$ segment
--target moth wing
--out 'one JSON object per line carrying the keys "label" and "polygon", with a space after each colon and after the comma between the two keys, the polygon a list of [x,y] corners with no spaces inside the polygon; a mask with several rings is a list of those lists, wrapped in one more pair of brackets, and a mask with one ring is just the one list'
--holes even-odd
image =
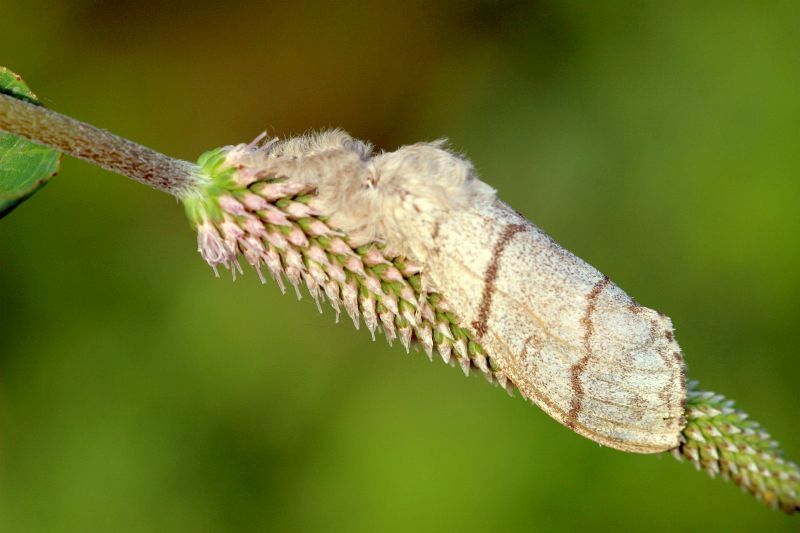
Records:
{"label": "moth wing", "polygon": [[432,285],[442,292],[474,337],[521,393],[561,423],[599,443],[626,451],[649,453],[660,452],[677,446],[683,425],[683,402],[686,394],[682,353],[674,338],[670,319],[638,304],[601,273],[554,242],[550,237],[503,203],[497,201],[452,214],[434,230],[435,246],[425,265]]}

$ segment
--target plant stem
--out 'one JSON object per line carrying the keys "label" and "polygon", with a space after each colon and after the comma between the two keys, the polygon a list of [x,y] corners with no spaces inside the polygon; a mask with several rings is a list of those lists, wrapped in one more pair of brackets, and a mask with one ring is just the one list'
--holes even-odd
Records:
{"label": "plant stem", "polygon": [[197,165],[186,161],[175,159],[116,135],[48,109],[0,93],[0,129],[40,144],[48,146],[159,190],[181,198],[195,189],[199,180]]}

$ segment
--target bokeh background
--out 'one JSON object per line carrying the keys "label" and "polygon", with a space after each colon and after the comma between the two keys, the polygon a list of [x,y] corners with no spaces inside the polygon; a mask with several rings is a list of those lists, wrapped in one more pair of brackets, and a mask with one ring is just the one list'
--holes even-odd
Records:
{"label": "bokeh background", "polygon": [[[265,129],[278,136],[337,125],[384,148],[446,136],[468,156],[498,193],[573,251],[605,272],[637,299],[672,316],[693,377],[706,388],[728,394],[766,426],[795,459],[800,459],[798,346],[800,342],[800,178],[800,9],[796,2],[310,2],[209,2],[0,0],[0,62],[20,73],[48,106],[181,158],[192,159],[207,148],[249,140]],[[422,355],[406,353],[317,311],[307,297],[299,303],[249,272],[238,282],[215,278],[199,257],[181,207],[166,195],[68,158],[57,179],[0,224],[0,530],[9,532],[270,531],[797,531],[799,519],[770,511],[733,487],[666,457],[630,455],[597,446],[562,427],[530,405]]]}

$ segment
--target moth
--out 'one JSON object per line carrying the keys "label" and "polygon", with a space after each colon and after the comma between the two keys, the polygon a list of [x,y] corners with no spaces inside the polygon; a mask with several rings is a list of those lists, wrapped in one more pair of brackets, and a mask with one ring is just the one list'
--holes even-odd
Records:
{"label": "moth", "polygon": [[[669,317],[640,305],[603,274],[559,245],[539,228],[496,197],[495,191],[478,177],[473,165],[440,142],[413,144],[392,152],[374,153],[371,146],[336,130],[261,145],[241,145],[227,149],[226,159],[244,185],[265,177],[282,177],[282,189],[314,190],[313,208],[333,227],[347,235],[352,246],[375,242],[383,243],[392,254],[407,257],[421,266],[420,278],[425,289],[442,294],[465,328],[496,365],[495,377],[510,381],[522,394],[566,427],[601,444],[629,452],[656,453],[677,447],[684,424],[684,404],[687,393],[683,357]],[[246,214],[243,207],[232,200],[220,204],[233,213]],[[219,244],[216,254],[224,257],[224,244]],[[208,250],[208,235],[199,234]]]}

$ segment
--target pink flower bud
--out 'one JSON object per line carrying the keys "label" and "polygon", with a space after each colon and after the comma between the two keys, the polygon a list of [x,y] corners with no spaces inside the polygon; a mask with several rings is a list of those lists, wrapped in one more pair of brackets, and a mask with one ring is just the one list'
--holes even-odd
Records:
{"label": "pink flower bud", "polygon": [[359,257],[355,255],[348,257],[345,263],[345,267],[349,270],[361,276],[365,275],[363,265]]}
{"label": "pink flower bud", "polygon": [[368,291],[378,295],[382,295],[383,293],[379,279],[373,275],[370,274],[365,276],[364,280],[364,284]]}
{"label": "pink flower bud", "polygon": [[287,234],[287,239],[292,245],[303,247],[303,248],[308,247],[309,243],[307,238],[304,232],[297,226],[293,226],[288,235]]}
{"label": "pink flower bud", "polygon": [[282,251],[288,248],[289,244],[284,236],[278,231],[269,231],[264,238],[272,245],[276,247],[277,249]]}
{"label": "pink flower bud", "polygon": [[226,194],[219,196],[218,201],[221,208],[228,213],[234,215],[244,215],[245,211],[244,206],[231,195]]}
{"label": "pink flower bud", "polygon": [[253,212],[262,210],[267,209],[268,202],[262,197],[253,193],[248,192],[244,194],[240,197],[240,200],[247,210]]}
{"label": "pink flower bud", "polygon": [[[352,248],[346,244],[344,240],[338,237],[331,240],[330,248],[331,252],[337,255],[343,255],[350,256],[354,255]],[[360,265],[360,260],[356,257],[359,263]],[[361,270],[363,271],[363,266],[361,266]]]}
{"label": "pink flower bud", "polygon": [[382,277],[385,281],[392,282],[401,281],[404,279],[402,275],[398,269],[393,266],[389,266],[383,273]]}
{"label": "pink flower bud", "polygon": [[321,221],[317,219],[313,219],[309,226],[309,231],[311,235],[315,237],[322,236],[326,236],[332,233],[331,229],[327,225]]}
{"label": "pink flower bud", "polygon": [[274,206],[268,203],[265,210],[260,211],[259,214],[266,222],[276,225],[287,226],[291,226],[291,223],[283,212],[278,209]]}
{"label": "pink flower bud", "polygon": [[368,266],[374,266],[380,264],[389,264],[381,252],[381,251],[374,247],[373,246],[362,258],[363,262]]}
{"label": "pink flower bud", "polygon": [[266,228],[262,220],[254,216],[250,215],[246,215],[243,221],[240,226],[250,234],[259,237],[264,237],[267,233]]}
{"label": "pink flower bud", "polygon": [[293,202],[295,201],[289,203],[287,207],[284,210],[289,216],[296,219],[308,217],[313,213],[310,207],[300,202]]}
{"label": "pink flower bud", "polygon": [[344,269],[339,263],[334,261],[335,262],[329,262],[326,268],[329,276],[334,280],[339,283],[344,283],[346,279],[346,275]]}
{"label": "pink flower bud", "polygon": [[311,245],[308,250],[308,255],[312,260],[321,265],[328,265],[329,261],[324,251],[317,245]]}

